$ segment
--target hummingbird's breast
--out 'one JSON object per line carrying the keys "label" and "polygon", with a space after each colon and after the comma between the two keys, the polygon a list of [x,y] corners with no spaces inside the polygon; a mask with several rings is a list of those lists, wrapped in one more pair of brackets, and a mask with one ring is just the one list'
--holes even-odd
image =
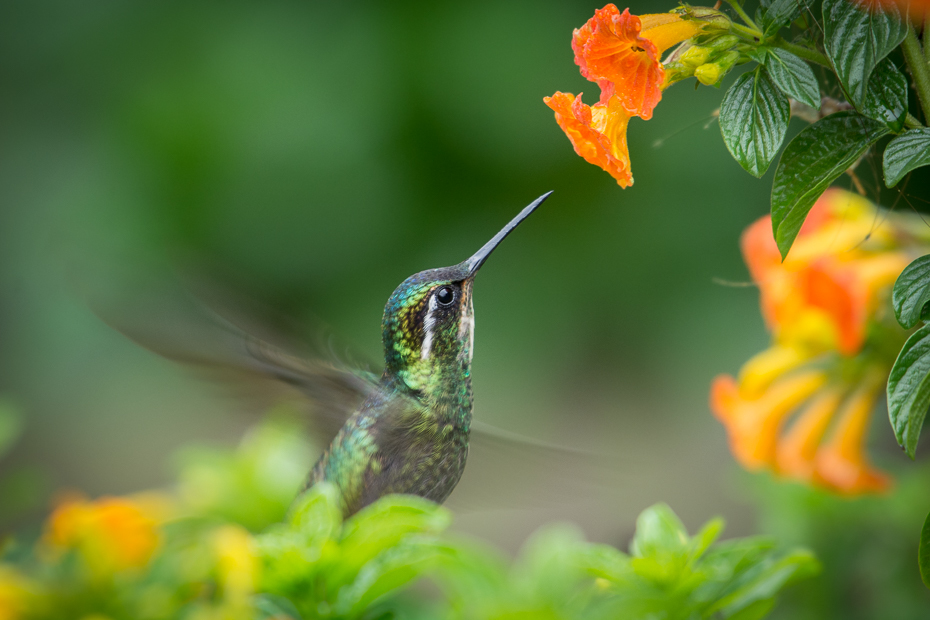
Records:
{"label": "hummingbird's breast", "polygon": [[358,411],[352,415],[314,467],[305,488],[324,480],[332,483],[339,488],[343,498],[345,516],[350,515],[387,493],[413,494],[442,503],[456,486],[464,470],[468,452],[472,399],[470,380],[466,377],[438,400],[407,393],[388,381],[382,383],[382,389],[369,397]]}

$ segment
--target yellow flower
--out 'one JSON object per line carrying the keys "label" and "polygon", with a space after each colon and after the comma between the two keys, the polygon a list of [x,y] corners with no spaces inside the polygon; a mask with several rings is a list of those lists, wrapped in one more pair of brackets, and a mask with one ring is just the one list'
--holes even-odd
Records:
{"label": "yellow flower", "polygon": [[24,617],[28,607],[28,602],[32,592],[26,579],[11,567],[0,564],[0,620],[18,620]]}
{"label": "yellow flower", "polygon": [[67,550],[76,550],[92,573],[99,576],[144,567],[151,558],[160,542],[158,524],[164,517],[169,501],[158,494],[144,494],[133,498],[104,497],[91,502],[79,497],[70,497],[60,502],[47,521],[44,537],[44,544],[55,553]]}
{"label": "yellow flower", "polygon": [[758,397],[750,399],[742,397],[739,388],[731,376],[720,376],[714,380],[711,390],[711,409],[726,426],[730,437],[731,450],[739,462],[748,469],[755,470],[773,465],[780,432],[785,418],[797,407],[824,385],[826,378],[823,372],[810,371],[782,378],[766,388]]}
{"label": "yellow flower", "polygon": [[218,581],[225,597],[234,605],[245,605],[256,588],[259,565],[254,549],[252,538],[248,531],[241,527],[227,524],[215,531],[212,536],[212,545],[216,559]]}
{"label": "yellow flower", "polygon": [[922,224],[897,214],[880,214],[870,202],[849,192],[829,190],[816,202],[784,263],[772,236],[770,218],[762,218],[748,228],[742,238],[742,250],[753,280],[758,284],[763,315],[772,334],[772,345],[743,364],[738,380],[725,374],[716,378],[711,387],[711,409],[726,428],[734,457],[749,470],[768,469],[780,475],[845,494],[884,491],[890,484],[889,478],[872,467],[865,451],[869,422],[894,359],[886,353],[899,349],[906,336],[891,316],[889,296],[896,278],[913,257],[927,253],[926,233],[919,233]]}

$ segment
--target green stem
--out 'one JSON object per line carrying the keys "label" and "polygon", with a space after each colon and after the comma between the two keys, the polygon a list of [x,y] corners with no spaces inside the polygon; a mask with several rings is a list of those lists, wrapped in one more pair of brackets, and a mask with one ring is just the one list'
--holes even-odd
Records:
{"label": "green stem", "polygon": [[827,57],[816,50],[802,46],[790,43],[779,37],[779,38],[773,41],[774,46],[790,52],[804,59],[831,69],[833,69],[832,65]]}
{"label": "green stem", "polygon": [[924,48],[924,53],[926,61],[930,64],[930,45],[928,45],[929,40],[928,37],[928,33],[930,33],[930,9],[926,13],[921,36],[921,40]]}
{"label": "green stem", "polygon": [[902,45],[905,59],[914,81],[918,98],[926,120],[930,121],[930,72],[912,23],[909,23],[907,33]]}
{"label": "green stem", "polygon": [[742,20],[752,29],[761,33],[760,29],[750,17],[745,12],[736,0],[727,0],[728,3]]}
{"label": "green stem", "polygon": [[924,127],[916,117],[915,118],[912,114],[908,113],[905,119],[905,126],[909,129],[915,129]]}
{"label": "green stem", "polygon": [[763,36],[761,32],[747,27],[737,23],[730,23],[730,31],[747,39],[752,43],[757,44],[761,42]]}

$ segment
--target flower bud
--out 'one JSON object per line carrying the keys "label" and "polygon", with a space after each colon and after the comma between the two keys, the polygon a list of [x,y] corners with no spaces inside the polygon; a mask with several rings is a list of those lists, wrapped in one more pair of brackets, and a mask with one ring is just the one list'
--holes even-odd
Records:
{"label": "flower bud", "polygon": [[697,67],[694,71],[694,76],[702,84],[709,86],[715,85],[723,75],[723,73],[718,65],[714,63],[707,63]]}
{"label": "flower bud", "polygon": [[694,75],[694,67],[685,64],[681,62],[672,62],[664,64],[665,72],[665,80],[666,84],[671,84],[685,79]]}
{"label": "flower bud", "polygon": [[713,63],[707,63],[700,66],[694,70],[694,74],[697,80],[701,83],[708,86],[717,85],[719,82],[737,62],[740,56],[738,52],[733,51],[725,53]]}
{"label": "flower bud", "polygon": [[704,44],[704,46],[716,51],[724,51],[729,50],[737,45],[740,41],[738,36],[726,34],[718,37]]}
{"label": "flower bud", "polygon": [[684,18],[699,21],[702,25],[703,32],[709,32],[713,30],[725,31],[730,29],[731,21],[724,13],[710,8],[685,6],[676,11]]}
{"label": "flower bud", "polygon": [[704,46],[692,46],[683,53],[680,58],[681,63],[696,68],[707,63],[710,58],[713,51],[709,48]]}

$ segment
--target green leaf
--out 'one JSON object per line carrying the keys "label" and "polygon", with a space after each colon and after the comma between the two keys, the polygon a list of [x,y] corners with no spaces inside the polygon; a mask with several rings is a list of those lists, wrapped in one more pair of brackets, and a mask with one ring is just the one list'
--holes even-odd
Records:
{"label": "green leaf", "polygon": [[591,544],[579,556],[579,565],[589,574],[616,582],[630,574],[630,557],[610,545]]}
{"label": "green leaf", "polygon": [[715,518],[710,521],[690,540],[689,561],[696,562],[718,538],[724,529],[725,524],[722,518]]}
{"label": "green leaf", "polygon": [[886,186],[892,188],[909,172],[918,167],[930,165],[930,128],[921,128],[907,131],[889,142],[884,152],[883,167],[884,177]]}
{"label": "green leaf", "polygon": [[811,207],[830,184],[859,159],[873,143],[889,132],[887,126],[851,111],[843,111],[826,117],[806,128],[787,145],[776,168],[771,199],[773,232],[782,257],[786,256]]}
{"label": "green leaf", "polygon": [[918,554],[918,561],[921,577],[926,587],[930,588],[930,514],[928,514],[921,531]]}
{"label": "green leaf", "polygon": [[862,114],[886,124],[892,131],[897,132],[902,129],[907,115],[908,93],[908,85],[907,80],[903,73],[899,70],[891,59],[885,58],[877,65],[870,78],[867,95],[863,104],[859,109]]}
{"label": "green leaf", "polygon": [[437,534],[449,525],[451,517],[447,510],[428,500],[410,495],[387,495],[361,510],[345,522],[343,528],[339,566],[330,570],[332,584],[344,583],[354,578],[355,574],[381,553],[399,544],[409,536],[422,533]]}
{"label": "green leaf", "polygon": [[911,262],[901,273],[895,283],[892,294],[892,302],[897,320],[904,328],[909,329],[915,326],[921,319],[925,305],[930,301],[930,255],[926,255]]}
{"label": "green leaf", "polygon": [[765,64],[765,52],[766,48],[761,47],[759,48],[753,48],[746,50],[743,52],[745,55],[759,64]]}
{"label": "green leaf", "polygon": [[871,75],[878,63],[903,41],[907,31],[905,22],[896,7],[890,3],[882,9],[863,9],[855,2],[848,0],[823,0],[824,31],[824,45],[826,53],[833,64],[840,82],[850,102],[859,109],[864,103]]}
{"label": "green leaf", "polygon": [[434,568],[445,551],[445,544],[429,540],[411,540],[404,544],[387,549],[376,558],[363,566],[353,582],[339,590],[334,610],[337,616],[357,617],[379,599],[399,589]]}
{"label": "green leaf", "polygon": [[785,50],[777,48],[763,48],[767,52],[765,58],[765,67],[776,86],[788,96],[815,109],[819,109],[821,104],[819,85],[813,72],[809,65],[799,57]]}
{"label": "green leaf", "polygon": [[304,493],[297,501],[289,517],[290,522],[294,529],[298,530],[307,544],[314,545],[320,545],[326,540],[337,537],[342,524],[342,515],[339,492],[334,485],[325,482],[316,484]]}
{"label": "green leaf", "polygon": [[660,503],[644,510],[637,519],[636,530],[630,545],[630,554],[636,557],[646,557],[664,553],[679,553],[684,552],[689,543],[689,538],[683,525],[673,511],[665,503]]}
{"label": "green leaf", "polygon": [[810,4],[810,0],[771,0],[762,4],[764,8],[761,20],[764,31],[764,35],[768,36],[776,32],[782,27],[795,20]]}
{"label": "green leaf", "polygon": [[256,620],[302,620],[302,616],[290,600],[282,596],[267,594],[260,594],[253,597],[252,602]]}
{"label": "green leaf", "polygon": [[792,581],[816,574],[820,569],[820,564],[810,551],[797,549],[778,559],[770,559],[754,565],[744,572],[728,590],[727,594],[719,599],[711,608],[714,612],[718,610],[726,617],[748,608],[760,601],[770,599],[786,585]]}
{"label": "green leaf", "polygon": [[728,620],[760,620],[768,615],[774,606],[776,598],[771,598],[758,600],[743,608],[731,615],[727,616]]}
{"label": "green leaf", "polygon": [[720,109],[719,122],[724,141],[731,154],[745,170],[757,177],[761,177],[769,167],[784,139],[790,116],[788,100],[775,85],[765,70],[760,66],[755,71],[741,75],[725,95]]}
{"label": "green leaf", "polygon": [[890,374],[887,385],[887,398],[890,420],[898,442],[913,460],[920,433],[930,402],[930,325],[924,325],[908,338],[901,350]]}

